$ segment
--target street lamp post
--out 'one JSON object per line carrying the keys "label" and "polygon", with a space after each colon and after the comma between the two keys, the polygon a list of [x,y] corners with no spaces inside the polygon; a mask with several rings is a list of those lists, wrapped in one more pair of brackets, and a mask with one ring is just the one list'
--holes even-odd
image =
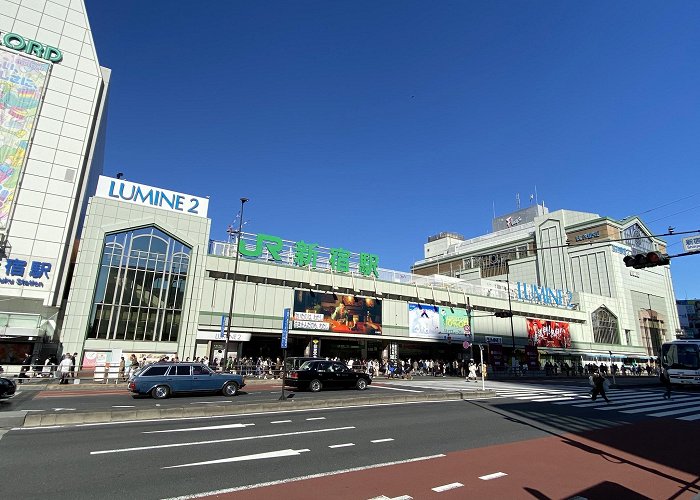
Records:
{"label": "street lamp post", "polygon": [[237,238],[235,240],[235,259],[229,310],[228,319],[226,338],[223,361],[224,361],[224,370],[228,364],[228,355],[233,313],[237,273],[239,260],[239,248],[242,231],[243,219],[243,212],[244,204],[248,201],[248,198],[240,198],[241,204],[239,223],[237,234]]}

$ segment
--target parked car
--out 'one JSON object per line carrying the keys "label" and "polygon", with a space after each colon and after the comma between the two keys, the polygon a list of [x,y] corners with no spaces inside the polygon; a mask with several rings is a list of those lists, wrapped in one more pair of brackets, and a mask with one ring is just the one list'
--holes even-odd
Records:
{"label": "parked car", "polygon": [[313,392],[317,392],[324,388],[356,388],[363,391],[371,383],[371,379],[368,374],[364,373],[354,372],[341,362],[321,360],[311,360],[302,364],[299,369],[292,371],[286,381],[287,385],[301,389],[308,389]]}
{"label": "parked car", "polygon": [[10,378],[0,377],[0,399],[7,399],[13,397],[15,393],[16,389],[16,382]]}
{"label": "parked car", "polygon": [[164,399],[173,394],[188,393],[220,392],[226,396],[235,396],[241,388],[245,386],[245,377],[236,374],[220,373],[215,372],[205,365],[200,363],[154,363],[146,367],[130,378],[128,388],[134,397],[141,395],[150,395],[156,399]]}

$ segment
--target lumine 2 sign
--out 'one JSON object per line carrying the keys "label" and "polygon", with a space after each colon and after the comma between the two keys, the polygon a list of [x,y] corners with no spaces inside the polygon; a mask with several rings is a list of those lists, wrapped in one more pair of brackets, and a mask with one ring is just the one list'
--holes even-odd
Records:
{"label": "lumine 2 sign", "polygon": [[[243,239],[239,239],[238,250],[242,256],[254,258],[261,257],[265,250],[274,261],[282,261],[283,240],[279,237],[266,234],[256,234],[255,248],[249,249]],[[318,244],[297,241],[292,248],[294,266],[316,268],[319,260]],[[350,272],[351,252],[342,248],[331,248],[329,252],[328,263],[330,270],[338,272]],[[379,278],[378,267],[378,255],[360,252],[357,264],[358,272],[364,276],[374,275]]]}
{"label": "lumine 2 sign", "polygon": [[63,58],[62,53],[58,48],[46,45],[30,39],[26,39],[19,34],[11,33],[5,33],[2,37],[2,45],[11,49],[25,53],[29,55],[33,55],[39,58],[55,63],[60,62]]}

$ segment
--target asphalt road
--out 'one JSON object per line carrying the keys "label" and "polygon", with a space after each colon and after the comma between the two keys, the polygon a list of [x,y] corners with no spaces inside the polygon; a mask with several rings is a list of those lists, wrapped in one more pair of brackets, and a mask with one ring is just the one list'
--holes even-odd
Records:
{"label": "asphalt road", "polygon": [[[249,384],[241,390],[237,396],[226,397],[219,394],[179,395],[163,400],[155,400],[147,396],[134,397],[125,389],[107,387],[90,389],[34,390],[25,386],[19,386],[19,394],[10,400],[0,403],[0,419],[4,412],[28,411],[32,412],[43,411],[47,412],[98,411],[109,410],[113,411],[154,408],[183,407],[199,405],[212,405],[229,404],[234,408],[237,404],[271,402],[278,401],[281,395],[281,384],[262,384]],[[437,392],[440,388],[414,389],[397,385],[389,385],[381,381],[377,381],[363,391],[352,389],[324,390],[318,393],[312,393],[308,391],[285,391],[286,396],[292,394],[295,401],[357,396],[374,398],[393,394],[427,392]],[[476,389],[465,384],[461,389]]]}
{"label": "asphalt road", "polygon": [[[10,430],[0,440],[0,477],[14,479],[2,482],[2,495],[7,498],[165,498],[219,491],[226,497],[237,498],[394,498],[406,495],[416,498],[465,498],[467,492],[487,498],[570,498],[585,491],[585,498],[670,498],[691,498],[698,490],[699,463],[695,458],[700,441],[696,422],[651,417],[644,412],[607,411],[605,403],[590,404],[584,399],[567,401],[567,392],[559,392],[559,401],[503,396],[492,400],[409,404],[281,412],[214,418]],[[660,392],[637,389],[616,394],[622,411],[624,398],[640,398],[652,406],[661,401]],[[552,386],[529,386],[525,389],[549,392]]]}

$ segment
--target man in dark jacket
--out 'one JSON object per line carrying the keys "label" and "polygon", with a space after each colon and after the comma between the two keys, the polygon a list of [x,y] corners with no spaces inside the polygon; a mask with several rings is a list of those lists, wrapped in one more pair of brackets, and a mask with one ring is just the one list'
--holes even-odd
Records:
{"label": "man in dark jacket", "polygon": [[610,403],[610,401],[607,397],[605,391],[605,378],[598,370],[593,373],[592,378],[592,383],[593,387],[591,393],[592,401],[595,401],[599,393],[606,402],[606,403]]}

